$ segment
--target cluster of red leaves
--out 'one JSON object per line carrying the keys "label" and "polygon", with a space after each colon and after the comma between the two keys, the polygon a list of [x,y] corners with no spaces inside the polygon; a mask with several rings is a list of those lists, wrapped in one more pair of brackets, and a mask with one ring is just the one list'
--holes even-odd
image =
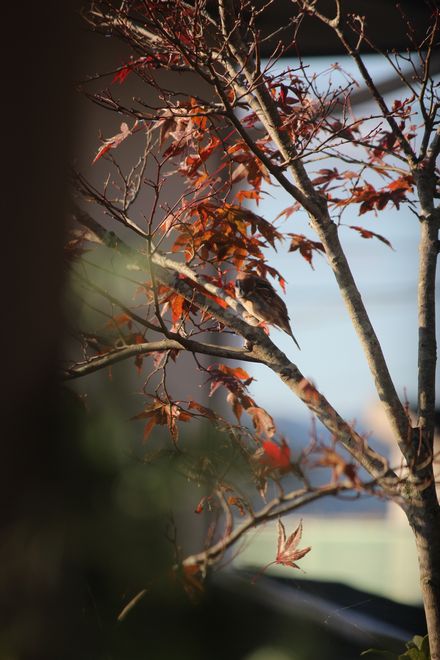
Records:
{"label": "cluster of red leaves", "polygon": [[[186,148],[194,148],[198,152],[193,156],[194,162],[190,156],[188,161],[182,165],[180,171],[191,178],[196,174],[198,168],[212,153],[221,142],[208,131],[208,120],[205,109],[195,98],[191,98],[187,101],[179,101],[174,109],[162,111],[162,116],[158,123],[160,131],[160,147],[167,141],[171,141],[164,153],[164,157],[180,155]],[[199,145],[204,141],[208,140],[208,146],[203,148]]]}
{"label": "cluster of red leaves", "polygon": [[177,404],[169,401],[165,401],[158,398],[154,398],[151,404],[146,405],[142,412],[134,416],[132,420],[148,420],[144,428],[143,439],[147,440],[151,432],[156,425],[167,426],[173,441],[177,442],[179,434],[178,429],[177,422],[187,422],[191,419],[191,415]]}
{"label": "cluster of red leaves", "polygon": [[234,414],[239,423],[244,411],[251,417],[255,431],[256,439],[270,439],[276,434],[276,428],[273,419],[266,410],[258,406],[252,398],[247,394],[247,388],[253,379],[245,370],[240,367],[234,368],[221,364],[208,367],[210,387],[210,396],[217,391],[219,387],[225,387],[228,391],[227,401],[231,406]]}
{"label": "cluster of red leaves", "polygon": [[[193,149],[196,153],[189,154],[180,165],[178,171],[190,179],[201,178],[199,169],[208,159],[221,143],[220,139],[210,133],[207,129],[207,121],[206,110],[196,100],[191,98],[188,102],[179,102],[173,110],[165,110],[161,112],[161,117],[156,120],[156,125],[159,130],[159,140],[161,148],[166,142],[170,142],[162,155],[166,158],[181,155],[184,150]],[[136,120],[131,130],[125,122],[121,123],[120,132],[113,136],[104,140],[95,157],[93,163],[100,159],[108,150],[117,148],[127,137],[145,126],[145,121]],[[126,79],[127,75],[141,62],[143,66],[151,61],[147,58],[141,58],[134,63],[127,65],[116,74],[121,82]],[[202,147],[202,143],[208,141],[206,145]]]}
{"label": "cluster of red leaves", "polygon": [[[284,281],[275,269],[265,264],[263,249],[284,238],[270,222],[240,205],[243,200],[252,199],[259,203],[263,183],[272,182],[268,170],[243,140],[237,138],[235,129],[226,139],[215,134],[218,119],[211,110],[192,98],[186,102],[180,101],[155,117],[164,159],[179,157],[178,171],[199,191],[202,184],[214,184],[217,171],[212,176],[208,170],[208,160],[216,153],[224,152],[224,168],[229,165],[231,172],[230,183],[246,182],[251,189],[236,191],[237,205],[212,201],[193,201],[179,211],[179,216],[162,225],[165,231],[172,229],[178,234],[171,250],[184,253],[187,262],[197,257],[205,262],[229,262],[239,269],[246,262],[250,270],[264,276],[268,274],[278,277],[283,287]],[[291,467],[290,448],[283,438],[279,443],[273,439],[276,431],[272,417],[248,395],[248,386],[253,380],[244,369],[216,365],[208,368],[211,397],[221,386],[228,391],[227,399],[239,424],[244,411],[252,418],[257,441],[262,450],[259,460],[264,469],[275,469],[286,473]],[[155,56],[140,57],[121,67],[112,82],[122,84],[133,71],[165,65],[169,68],[189,64],[169,39],[170,34],[188,49],[189,56],[197,41],[194,8],[170,0],[149,0],[145,5],[163,26],[161,47]],[[309,94],[303,88],[299,78],[291,77],[290,84],[275,82],[269,84],[270,92],[280,112],[282,127],[295,141],[308,140],[321,129],[353,142],[359,130],[357,124],[347,127],[339,121],[320,116]],[[381,211],[389,202],[398,208],[412,190],[414,182],[410,176],[401,176],[380,190],[365,181],[347,184],[347,180],[357,179],[358,174],[350,171],[343,173],[335,169],[320,169],[312,182],[324,193],[336,208],[359,203],[359,215],[372,211]],[[148,438],[155,425],[167,426],[174,441],[178,440],[178,421],[186,422],[196,415],[213,418],[215,413],[191,400],[185,410],[179,402],[165,401],[155,397],[135,419],[145,419],[144,440]],[[194,312],[198,314],[198,309],[175,291],[159,286],[158,291],[161,311],[174,326]],[[317,465],[331,468],[334,481],[344,475],[356,484],[356,475],[351,466],[332,449],[324,449]],[[313,267],[313,256],[324,252],[324,245],[301,234],[291,234],[289,252],[297,252]],[[295,566],[290,552],[307,552],[294,550],[301,536],[301,524],[288,540],[281,524],[277,562]],[[115,149],[135,131],[145,126],[142,122],[136,122],[131,129],[122,122],[120,132],[104,141],[92,162],[97,161],[111,149]],[[384,130],[370,152],[370,166],[378,171],[377,161],[396,147],[395,135]],[[401,122],[401,131],[411,114],[410,100],[394,103],[392,112]],[[256,141],[258,148],[275,164],[282,160],[267,136]],[[302,389],[304,399],[313,404],[320,397],[310,381],[304,381]],[[358,226],[349,226],[364,238],[376,238],[391,247],[390,242],[381,235]],[[132,330],[132,318],[123,314],[110,321],[114,325]],[[331,198],[330,186],[350,191],[346,199]],[[251,113],[242,120],[246,126],[253,127],[259,121],[257,115]],[[301,207],[296,203],[279,214],[287,217]],[[232,295],[231,283],[226,284],[222,279],[217,285]],[[192,283],[193,288],[209,295],[202,286]],[[165,354],[161,353],[154,357],[157,367]],[[134,334],[133,342],[143,341],[143,336]],[[137,357],[136,367],[142,368],[142,357]],[[224,300],[210,296],[224,307]]]}
{"label": "cluster of red leaves", "polygon": [[204,261],[208,261],[212,256],[216,262],[231,260],[238,269],[248,257],[253,257],[259,260],[264,259],[262,249],[269,244],[275,248],[275,240],[282,240],[282,235],[276,230],[272,224],[260,216],[247,209],[227,203],[220,205],[213,202],[201,202],[196,205],[192,205],[188,210],[189,221],[179,223],[179,233],[172,248],[173,252],[184,252],[186,260],[189,261],[197,255]]}
{"label": "cluster of red leaves", "polygon": [[411,175],[403,175],[378,191],[371,183],[366,183],[361,186],[356,186],[351,189],[351,197],[341,200],[334,199],[333,202],[337,207],[346,206],[352,204],[360,204],[359,216],[371,210],[379,211],[384,209],[390,201],[398,210],[401,203],[407,201],[407,193],[413,191],[413,179]]}
{"label": "cluster of red leaves", "polygon": [[[263,180],[270,184],[271,180],[268,171],[261,161],[249,148],[245,142],[241,140],[237,140],[234,144],[229,147],[226,151],[230,159],[237,166],[232,170],[231,183],[235,184],[242,180],[246,179],[254,191],[260,191]],[[256,143],[261,150],[268,151],[264,143],[261,140]],[[239,199],[247,196],[240,192]]]}
{"label": "cluster of red leaves", "polygon": [[[408,141],[415,137],[416,126],[411,124],[407,130],[406,121],[412,117],[412,108],[411,104],[415,98],[413,96],[402,101],[398,99],[394,101],[391,109],[391,113],[395,118],[400,120],[398,123],[399,130],[403,133]],[[380,138],[375,146],[370,152],[370,158],[372,162],[377,161],[382,161],[386,154],[400,149],[396,134],[393,131],[383,130]]]}
{"label": "cluster of red leaves", "polygon": [[197,184],[203,182],[208,176],[205,172],[204,176],[200,171],[201,166],[203,165],[218,147],[221,143],[220,139],[214,135],[213,135],[206,146],[200,147],[195,154],[191,154],[187,156],[179,167],[179,172],[185,175],[190,179],[195,176],[197,177]]}
{"label": "cluster of red leaves", "polygon": [[223,364],[209,366],[207,370],[209,374],[208,382],[210,383],[210,391],[209,396],[212,396],[220,387],[224,387],[237,397],[244,397],[248,385],[254,380],[245,370],[240,367],[233,368]]}
{"label": "cluster of red leaves", "polygon": [[179,432],[177,422],[187,422],[194,418],[198,418],[202,417],[211,421],[214,421],[218,419],[217,415],[210,409],[196,401],[192,400],[185,403],[168,401],[155,397],[150,404],[146,405],[143,410],[132,418],[134,420],[140,420],[144,419],[148,420],[144,428],[143,439],[147,440],[155,426],[167,426],[174,442],[178,442]]}
{"label": "cluster of red leaves", "polygon": [[281,120],[281,127],[283,131],[287,132],[295,143],[298,151],[301,151],[303,140],[305,145],[322,127],[322,120],[321,113],[313,100],[306,90],[304,85],[304,81],[298,76],[290,74],[284,83],[277,80],[271,83],[267,80],[272,97],[277,106]]}
{"label": "cluster of red leaves", "polygon": [[310,144],[310,140],[316,135],[321,128],[320,119],[318,115],[314,103],[305,98],[301,104],[295,104],[290,107],[290,112],[285,114],[281,113],[282,119],[282,126],[290,135],[290,136],[296,143],[299,152],[305,145]]}

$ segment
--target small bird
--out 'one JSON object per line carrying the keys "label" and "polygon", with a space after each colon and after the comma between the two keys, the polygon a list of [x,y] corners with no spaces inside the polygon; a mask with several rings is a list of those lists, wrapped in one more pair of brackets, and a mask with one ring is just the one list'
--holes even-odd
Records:
{"label": "small bird", "polygon": [[245,316],[246,320],[251,323],[255,319],[277,326],[291,336],[298,348],[300,347],[292,332],[289,321],[290,321],[286,305],[269,282],[263,278],[249,273],[239,272],[235,284],[236,297],[251,317]]}

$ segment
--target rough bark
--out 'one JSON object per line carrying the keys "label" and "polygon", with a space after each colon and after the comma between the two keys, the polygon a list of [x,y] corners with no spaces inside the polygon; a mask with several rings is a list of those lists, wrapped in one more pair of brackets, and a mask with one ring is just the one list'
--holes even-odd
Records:
{"label": "rough bark", "polygon": [[440,508],[438,504],[434,482],[432,478],[430,485],[420,493],[419,497],[413,502],[407,515],[415,537],[419,564],[420,583],[429,637],[431,657],[432,660],[440,660]]}

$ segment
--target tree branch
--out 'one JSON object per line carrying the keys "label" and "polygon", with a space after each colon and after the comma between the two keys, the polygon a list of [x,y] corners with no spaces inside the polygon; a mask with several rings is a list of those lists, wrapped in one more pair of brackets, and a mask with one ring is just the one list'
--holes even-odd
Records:
{"label": "tree branch", "polygon": [[[186,282],[178,277],[178,273],[182,272],[182,264],[167,258],[164,262],[162,257],[156,253],[152,257],[157,280],[175,291],[201,309],[206,310],[216,319],[250,342],[253,347],[252,356],[275,372],[294,394],[300,398],[305,404],[320,420],[327,429],[343,444],[350,453],[369,473],[373,478],[379,481],[388,492],[392,492],[398,480],[396,474],[390,470],[384,457],[372,450],[367,443],[336,411],[326,399],[287,357],[284,353],[277,348],[261,328],[250,326],[233,311],[222,307],[213,300],[201,294]],[[139,255],[111,232],[107,232],[94,220],[83,212],[77,215],[78,220],[94,231],[98,232],[104,243],[108,240],[108,247],[119,250],[125,254],[133,254],[133,259],[142,269],[147,269],[146,257]],[[185,340],[179,336],[178,341],[184,345]],[[197,276],[193,274],[192,280],[197,281]],[[189,270],[185,264],[185,273]]]}
{"label": "tree branch", "polygon": [[346,50],[347,54],[354,60],[366,85],[381,111],[384,118],[389,125],[392,132],[396,137],[411,166],[416,165],[416,156],[410,144],[400,129],[392,114],[387,106],[383,97],[380,93],[373,81],[358,51],[358,46],[354,48],[348,43],[340,26],[340,16],[337,20],[328,18],[318,11],[314,5],[306,0],[299,0],[302,7],[326,25],[332,28]]}
{"label": "tree branch", "polygon": [[65,369],[65,379],[71,379],[78,378],[108,367],[118,362],[123,361],[136,356],[156,352],[172,350],[178,351],[187,350],[191,352],[204,354],[224,358],[250,362],[259,362],[259,360],[249,353],[239,348],[231,347],[221,347],[216,345],[199,342],[193,340],[185,339],[179,337],[179,340],[168,339],[152,342],[147,342],[129,345],[121,347],[104,354],[91,357],[89,360],[77,363]]}
{"label": "tree branch", "polygon": [[[75,204],[72,219],[86,227],[91,231],[108,247],[115,250],[121,254],[129,257],[132,265],[146,272],[150,270],[147,257],[141,254],[132,248],[118,237],[113,231],[109,231],[105,228],[91,216]],[[180,263],[167,257],[156,250],[152,253],[151,258],[153,262],[164,268],[170,268],[175,270],[178,265],[178,272],[196,283],[200,285],[202,279],[202,286],[211,294],[216,297],[223,299],[227,305],[233,309],[239,309],[239,304],[235,299],[225,294],[223,290],[210,282],[203,281],[203,276],[199,277],[184,263]],[[99,198],[96,198],[97,203],[100,203]],[[160,331],[159,327],[156,328]]]}
{"label": "tree branch", "polygon": [[352,484],[335,484],[337,485],[326,486],[315,490],[303,489],[289,493],[287,496],[274,498],[264,507],[256,513],[251,515],[240,525],[207,549],[199,553],[188,556],[183,562],[183,566],[191,566],[198,565],[205,567],[213,564],[221,558],[225,552],[241,539],[250,529],[255,528],[271,520],[282,516],[300,507],[310,503],[325,496],[334,495],[343,491],[352,490]]}
{"label": "tree branch", "polygon": [[[289,163],[289,167],[301,192],[309,201],[303,206],[309,213],[311,224],[324,246],[327,258],[336,278],[345,304],[366,356],[368,365],[373,376],[378,394],[392,427],[396,434],[402,454],[411,461],[411,426],[393,383],[379,342],[359,292],[338,236],[337,227],[329,215],[326,201],[315,189],[301,161],[297,159],[296,150],[286,131],[280,130],[282,123],[275,104],[263,81],[256,81],[243,52],[245,51],[237,30],[233,29],[234,12],[233,0],[219,0],[224,32],[232,33],[236,38],[231,39],[233,52],[248,81],[251,88],[255,88],[255,96],[249,92],[247,98],[251,106],[260,118],[266,130]],[[280,180],[275,168],[268,158],[269,163],[264,163],[272,175]],[[259,158],[252,140],[249,138],[248,144]],[[298,195],[292,194],[298,200]],[[286,191],[291,192],[287,186]]]}
{"label": "tree branch", "polygon": [[422,168],[416,176],[416,180],[422,212],[420,218],[419,267],[418,292],[418,322],[419,328],[418,371],[418,424],[426,450],[432,457],[433,447],[435,404],[435,380],[437,355],[436,332],[436,268],[439,248],[440,208],[434,208],[433,199],[435,188],[435,181],[434,166],[430,171]]}

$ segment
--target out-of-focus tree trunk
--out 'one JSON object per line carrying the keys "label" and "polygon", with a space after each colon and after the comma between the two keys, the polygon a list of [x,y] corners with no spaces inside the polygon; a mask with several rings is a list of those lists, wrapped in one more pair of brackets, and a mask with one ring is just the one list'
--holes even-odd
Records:
{"label": "out-of-focus tree trunk", "polygon": [[63,335],[63,326],[60,302],[63,285],[62,249],[67,195],[68,166],[73,124],[72,97],[72,65],[76,46],[74,10],[80,5],[74,0],[62,3],[49,0],[45,2],[6,4],[2,11],[3,26],[10,39],[3,51],[2,84],[4,90],[2,133],[3,191],[2,198],[2,321],[0,325],[2,352],[2,446],[0,464],[0,500],[3,505],[0,535],[0,587],[2,604],[0,655],[10,658],[34,657],[44,658],[61,657],[61,644],[76,588],[67,583],[63,565],[65,555],[64,510],[72,483],[66,477],[69,471],[69,457],[63,454],[69,439],[62,431],[57,366]]}

